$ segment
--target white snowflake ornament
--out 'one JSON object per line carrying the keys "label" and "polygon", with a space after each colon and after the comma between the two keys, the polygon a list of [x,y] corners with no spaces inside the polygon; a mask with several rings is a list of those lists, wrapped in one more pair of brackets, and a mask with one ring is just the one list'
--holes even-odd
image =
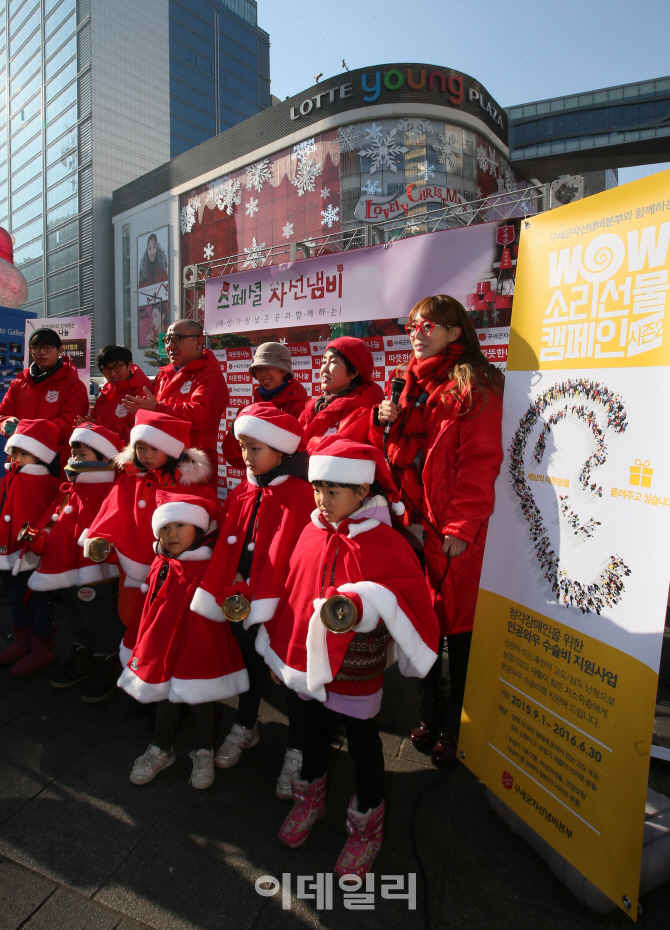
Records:
{"label": "white snowflake ornament", "polygon": [[313,157],[308,160],[304,159],[299,161],[296,171],[296,176],[291,182],[298,190],[298,196],[303,196],[307,191],[314,192],[316,179],[322,172],[322,165],[317,163]]}
{"label": "white snowflake ornament", "polygon": [[456,138],[454,135],[447,137],[446,131],[443,133],[438,133],[438,144],[432,143],[431,148],[438,153],[438,163],[447,165],[454,170],[456,168],[455,159],[460,157],[461,153],[456,146]]}
{"label": "white snowflake ornament", "polygon": [[330,191],[328,187],[326,187],[321,190],[321,196],[322,200],[326,200],[330,195]]}
{"label": "white snowflake ornament", "polygon": [[332,204],[328,204],[326,210],[321,210],[321,226],[328,226],[328,228],[332,228],[333,223],[339,223],[339,212],[340,208],[336,207]]}
{"label": "white snowflake ornament", "polygon": [[180,219],[180,225],[181,233],[185,234],[190,232],[195,222],[196,218],[195,209],[189,204],[181,208]]}
{"label": "white snowflake ornament", "polygon": [[212,244],[208,242],[204,249],[204,259],[208,261],[211,260],[214,254],[214,248]]}
{"label": "white snowflake ornament", "polygon": [[248,201],[245,206],[245,212],[248,217],[253,217],[254,215],[259,209],[258,204],[259,203],[258,199],[251,197]]}
{"label": "white snowflake ornament", "polygon": [[382,192],[381,182],[377,181],[368,180],[365,185],[361,186],[361,192],[365,194],[372,195],[380,195]]}
{"label": "white snowflake ornament", "polygon": [[418,164],[418,171],[419,175],[423,180],[427,181],[433,178],[435,174],[435,170],[434,166],[427,161]]}
{"label": "white snowflake ornament", "polygon": [[383,134],[382,126],[378,126],[373,122],[370,128],[365,128],[366,137],[366,141],[368,141],[381,138]]}
{"label": "white snowflake ornament", "polygon": [[241,188],[241,182],[227,177],[219,187],[217,193],[217,205],[219,210],[225,210],[228,215],[232,215],[234,206],[241,204],[242,196],[239,192]]}
{"label": "white snowflake ornament", "polygon": [[392,129],[385,137],[381,134],[370,137],[370,142],[368,148],[359,150],[359,157],[369,157],[371,161],[370,174],[374,174],[377,170],[386,168],[395,173],[397,172],[396,157],[410,150],[403,145],[399,145],[394,140],[398,129]]}
{"label": "white snowflake ornament", "polygon": [[287,222],[282,230],[283,237],[288,240],[293,233],[294,229],[294,224]]}
{"label": "white snowflake ornament", "polygon": [[250,191],[253,187],[257,192],[260,192],[265,181],[270,181],[272,177],[272,169],[268,157],[250,166],[246,166],[246,189]]}
{"label": "white snowflake ornament", "polygon": [[432,131],[432,125],[430,121],[425,119],[419,119],[401,118],[398,123],[398,128],[409,134],[413,142],[418,141],[418,136]]}
{"label": "white snowflake ornament", "polygon": [[359,133],[354,125],[350,125],[346,127],[340,127],[338,130],[338,144],[340,153],[344,153],[353,151],[359,137]]}
{"label": "white snowflake ornament", "polygon": [[300,162],[304,161],[308,156],[316,152],[316,148],[315,138],[313,137],[298,144],[293,147],[292,160],[297,160]]}
{"label": "white snowflake ornament", "polygon": [[254,268],[263,263],[263,250],[266,244],[265,242],[257,243],[256,237],[253,237],[251,247],[242,249],[246,256],[243,268],[247,267]]}

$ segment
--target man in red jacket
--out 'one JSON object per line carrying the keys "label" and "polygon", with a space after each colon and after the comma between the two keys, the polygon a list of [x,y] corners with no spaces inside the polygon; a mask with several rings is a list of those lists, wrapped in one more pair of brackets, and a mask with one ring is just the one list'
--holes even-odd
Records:
{"label": "man in red jacket", "polygon": [[123,401],[124,405],[134,416],[139,409],[155,410],[189,422],[191,426],[191,445],[205,451],[212,466],[212,486],[217,487],[217,433],[229,399],[229,392],[218,361],[210,350],[204,348],[203,330],[198,322],[191,320],[180,320],[170,325],[165,338],[165,344],[170,363],[159,370],[155,380],[152,393],[148,388],[144,388],[144,397],[126,396]]}
{"label": "man in red jacket", "polygon": [[14,378],[0,406],[0,430],[4,436],[12,435],[21,419],[47,419],[59,428],[58,452],[60,456],[61,474],[70,454],[69,441],[77,416],[87,416],[89,404],[87,388],[79,377],[70,359],[62,356],[62,344],[59,336],[54,330],[44,327],[34,331],[30,338],[29,347],[32,364]]}
{"label": "man in red jacket", "polygon": [[94,423],[105,427],[120,436],[124,444],[128,444],[130,440],[130,432],[134,424],[135,418],[123,404],[123,399],[128,395],[144,397],[144,387],[151,388],[151,382],[141,369],[133,363],[131,350],[122,345],[109,344],[100,350],[97,357],[97,366],[107,381],[100,392],[90,417],[78,417],[75,426],[79,426],[84,422]]}

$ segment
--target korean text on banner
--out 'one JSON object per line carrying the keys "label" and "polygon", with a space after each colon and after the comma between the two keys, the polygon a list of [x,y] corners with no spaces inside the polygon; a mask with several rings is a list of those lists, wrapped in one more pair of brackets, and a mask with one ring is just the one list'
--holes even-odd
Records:
{"label": "korean text on banner", "polygon": [[32,319],[26,321],[25,368],[30,364],[28,345],[32,333],[37,329],[44,327],[51,329],[58,333],[62,343],[63,355],[69,357],[74,365],[80,378],[89,390],[90,374],[91,324],[91,317],[87,315],[68,317]]}
{"label": "korean text on banner", "polygon": [[508,359],[503,419],[504,461],[496,487],[496,509],[490,521],[475,622],[459,745],[465,764],[548,843],[635,920],[637,909],[644,817],[657,680],[667,600],[670,557],[670,441],[659,419],[670,395],[670,337],[665,331],[670,233],[670,172],[665,172],[533,218],[522,232]]}

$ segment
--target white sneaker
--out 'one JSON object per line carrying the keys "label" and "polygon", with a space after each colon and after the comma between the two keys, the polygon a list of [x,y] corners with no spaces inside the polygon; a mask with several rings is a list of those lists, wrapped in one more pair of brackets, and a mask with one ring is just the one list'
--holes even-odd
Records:
{"label": "white sneaker", "polygon": [[177,758],[173,748],[168,751],[163,751],[156,744],[151,744],[143,755],[136,759],[130,775],[130,780],[133,784],[142,785],[147,783],[154,779],[159,772],[173,764]]}
{"label": "white sneaker", "polygon": [[193,761],[193,768],[190,783],[197,789],[205,789],[210,787],[213,783],[215,778],[214,765],[214,750],[202,749],[200,750],[194,750],[190,752],[190,757]]}
{"label": "white sneaker", "polygon": [[258,727],[250,728],[245,728],[238,724],[234,724],[232,729],[219,749],[216,754],[215,761],[216,766],[220,768],[227,768],[231,767],[237,763],[245,749],[255,746],[259,740],[259,736]]}
{"label": "white sneaker", "polygon": [[278,779],[276,787],[276,796],[281,799],[293,799],[292,784],[292,778],[297,771],[301,768],[302,762],[302,751],[289,748],[286,752],[282,770]]}

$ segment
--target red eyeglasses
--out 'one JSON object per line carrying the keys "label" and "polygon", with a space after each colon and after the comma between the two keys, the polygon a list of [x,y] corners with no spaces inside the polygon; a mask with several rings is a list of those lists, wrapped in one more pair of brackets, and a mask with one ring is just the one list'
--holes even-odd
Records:
{"label": "red eyeglasses", "polygon": [[438,324],[431,321],[425,320],[418,323],[412,320],[405,323],[405,330],[410,337],[414,335],[419,330],[424,336],[429,337],[432,335],[435,328],[445,328],[442,324]]}

